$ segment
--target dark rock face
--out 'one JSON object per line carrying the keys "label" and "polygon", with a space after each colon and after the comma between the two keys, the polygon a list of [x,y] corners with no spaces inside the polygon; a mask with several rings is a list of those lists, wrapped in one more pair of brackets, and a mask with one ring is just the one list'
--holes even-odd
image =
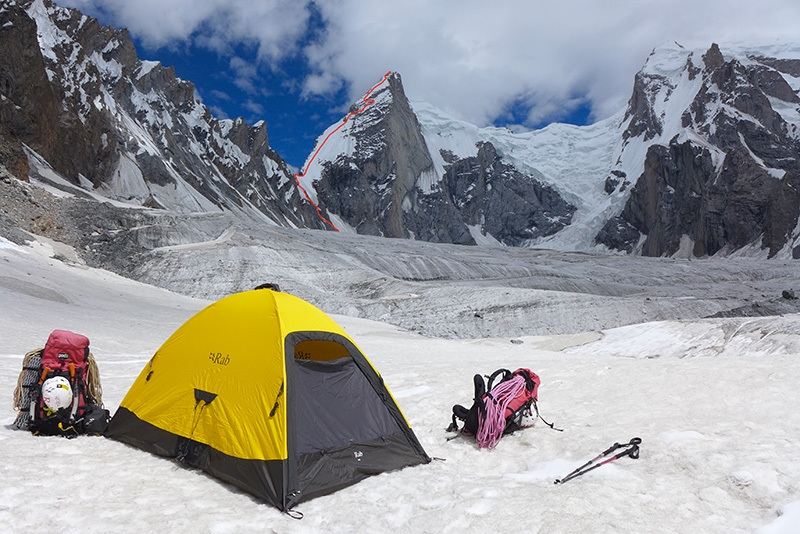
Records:
{"label": "dark rock face", "polygon": [[575,207],[563,200],[554,189],[541,183],[510,165],[503,163],[492,144],[486,141],[478,145],[478,156],[460,159],[447,168],[444,180],[452,203],[458,210],[463,221],[469,226],[482,226],[484,233],[493,236],[502,243],[513,246],[523,245],[537,238],[551,235],[564,228],[571,220]]}
{"label": "dark rock face", "polygon": [[390,237],[412,237],[426,241],[465,244],[476,244],[470,227],[505,244],[516,246],[556,232],[569,223],[575,208],[562,199],[555,190],[503,162],[491,143],[478,143],[476,157],[459,158],[450,153],[442,155],[447,164],[444,177],[426,188],[419,185],[420,176],[434,172],[432,159],[416,117],[405,96],[399,75],[392,74],[387,87],[375,94],[376,103],[363,114],[352,119],[357,122],[353,129],[356,145],[351,155],[340,155],[334,162],[327,162],[316,188],[321,202],[329,211],[340,216],[360,233]]}
{"label": "dark rock face", "polygon": [[623,134],[625,139],[637,137],[644,134],[644,140],[650,140],[662,133],[662,123],[655,113],[653,107],[653,100],[655,96],[653,89],[659,83],[663,83],[668,80],[637,73],[632,94],[624,120],[632,119],[628,128]]}
{"label": "dark rock face", "polygon": [[782,218],[781,214],[772,214],[771,203],[780,189],[776,180],[755,164],[749,156],[733,150],[727,155],[725,166],[717,173],[709,152],[689,142],[679,143],[674,140],[669,147],[655,145],[648,150],[644,172],[632,190],[630,198],[621,216],[608,222],[597,240],[615,248],[632,252],[641,233],[647,236],[642,247],[642,255],[661,256],[674,254],[679,249],[682,236],[689,236],[694,242],[693,255],[698,256],[712,255],[724,248],[735,250],[758,240],[770,217]]}
{"label": "dark rock face", "polygon": [[[683,236],[688,236],[693,242],[692,253],[696,256],[706,256],[760,243],[771,258],[790,242],[800,211],[800,144],[793,130],[772,106],[770,98],[793,104],[798,103],[798,97],[776,70],[763,61],[759,64],[745,65],[735,60],[725,61],[718,47],[714,45],[703,57],[703,83],[696,97],[682,117],[683,125],[705,141],[701,143],[673,138],[668,146],[654,145],[648,149],[642,175],[638,179],[621,214],[608,221],[595,240],[613,249],[634,252],[642,237],[641,254],[653,256],[672,255],[678,251]],[[635,115],[632,124],[644,124],[650,116],[645,109],[642,119],[636,119],[633,97],[629,110]],[[772,63],[790,70],[795,64]],[[637,127],[636,131],[646,134],[648,130]]]}
{"label": "dark rock face", "polygon": [[[45,159],[54,169],[75,184],[90,184],[113,198],[153,207],[189,211],[231,210],[257,217],[265,216],[278,224],[322,228],[323,224],[312,207],[299,193],[286,163],[269,147],[265,123],[249,126],[241,120],[218,121],[194,96],[194,85],[176,77],[174,71],[157,63],[140,61],[126,31],[106,27],[74,10],[57,7],[48,0],[41,2],[0,0],[0,119],[0,133],[9,143],[6,160],[17,154],[23,142]],[[50,37],[41,41],[37,38],[37,23]]]}
{"label": "dark rock face", "polygon": [[717,44],[713,43],[707,52],[702,57],[705,67],[707,71],[713,71],[723,66],[725,62],[722,54]]}
{"label": "dark rock face", "polygon": [[25,178],[29,169],[20,143],[25,143],[42,154],[53,155],[60,149],[58,138],[54,133],[54,126],[58,123],[60,106],[56,95],[52,89],[45,70],[44,60],[38,45],[35,22],[16,3],[5,0],[0,6],[0,64],[0,135],[6,139],[1,155],[3,164],[15,175]]}

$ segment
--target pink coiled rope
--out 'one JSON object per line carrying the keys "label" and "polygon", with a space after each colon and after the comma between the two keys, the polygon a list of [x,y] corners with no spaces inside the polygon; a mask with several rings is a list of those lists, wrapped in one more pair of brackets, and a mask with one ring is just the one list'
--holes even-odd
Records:
{"label": "pink coiled rope", "polygon": [[511,401],[518,396],[525,387],[525,381],[522,376],[516,375],[514,377],[497,385],[486,397],[485,405],[486,411],[485,417],[479,410],[478,423],[478,431],[476,438],[479,448],[493,449],[501,438],[505,429],[505,416],[506,410]]}

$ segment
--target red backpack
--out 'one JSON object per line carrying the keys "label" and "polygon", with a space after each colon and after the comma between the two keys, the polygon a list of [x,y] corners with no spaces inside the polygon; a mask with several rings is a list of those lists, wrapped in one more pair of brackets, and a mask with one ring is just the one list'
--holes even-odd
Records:
{"label": "red backpack", "polygon": [[23,368],[15,395],[15,404],[20,412],[15,423],[17,427],[29,430],[35,434],[75,436],[86,433],[99,434],[103,432],[108,421],[109,411],[103,409],[97,368],[89,348],[89,340],[86,336],[63,330],[54,330],[50,335],[44,348],[29,352],[23,363]]}

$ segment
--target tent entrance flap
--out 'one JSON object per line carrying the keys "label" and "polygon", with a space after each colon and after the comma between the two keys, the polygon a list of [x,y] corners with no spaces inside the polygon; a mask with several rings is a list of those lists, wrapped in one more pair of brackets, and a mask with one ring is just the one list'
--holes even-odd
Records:
{"label": "tent entrance flap", "polygon": [[395,433],[399,430],[397,423],[377,393],[352,358],[341,358],[331,362],[307,360],[295,360],[294,380],[297,424],[297,454],[303,454],[331,450],[371,441]]}

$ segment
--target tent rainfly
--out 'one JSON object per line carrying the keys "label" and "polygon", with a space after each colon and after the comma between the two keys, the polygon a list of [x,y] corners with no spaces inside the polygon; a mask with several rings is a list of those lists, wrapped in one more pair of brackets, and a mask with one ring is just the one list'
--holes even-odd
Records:
{"label": "tent rainfly", "polygon": [[288,512],[299,502],[333,492],[379,473],[430,461],[378,372],[342,328],[325,313],[300,298],[271,289],[257,289],[227,296],[202,310],[177,329],[150,360],[131,387],[109,425],[107,436],[158,455],[177,458]]}

